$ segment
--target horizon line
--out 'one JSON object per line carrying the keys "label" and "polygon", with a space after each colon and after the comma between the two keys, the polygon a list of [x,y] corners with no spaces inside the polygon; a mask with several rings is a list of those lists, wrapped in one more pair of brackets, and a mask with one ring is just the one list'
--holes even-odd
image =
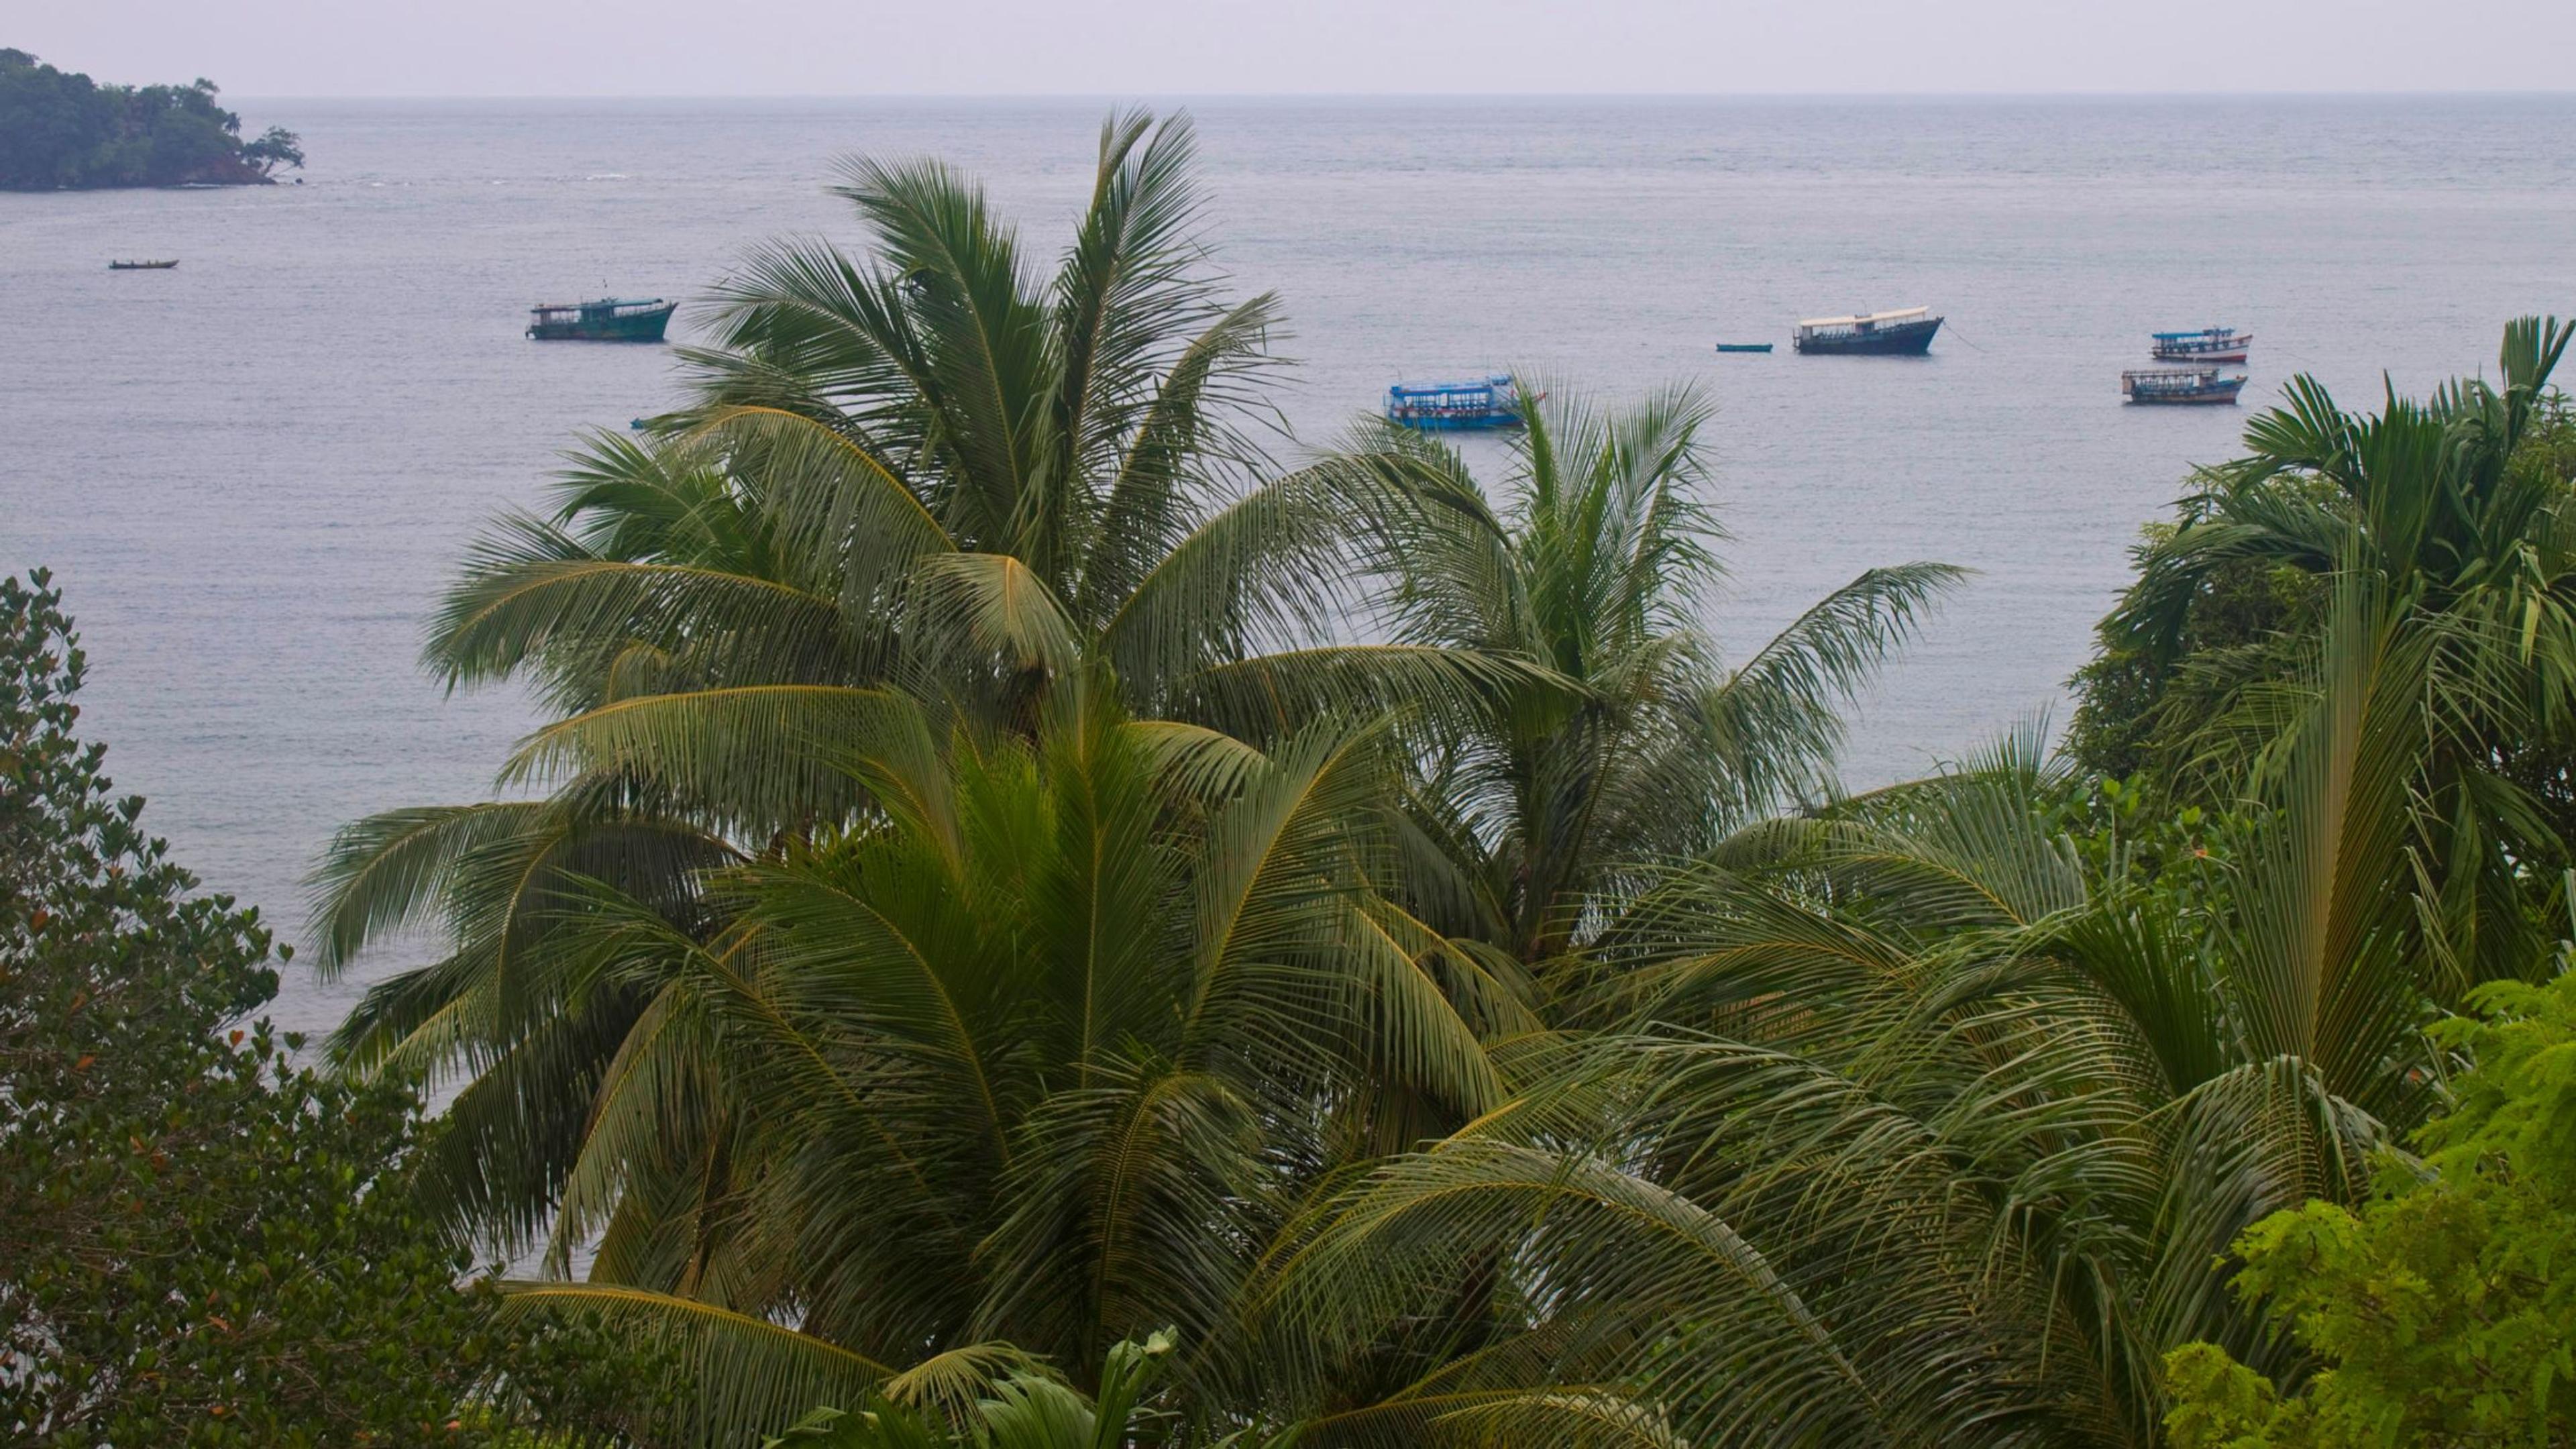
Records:
{"label": "horizon line", "polygon": [[1165,101],[1721,101],[1725,100],[1932,101],[2467,99],[2576,99],[2576,86],[2562,89],[2170,90],[2147,89],[1847,91],[1794,90],[1664,91],[1445,91],[1290,90],[1215,92],[1139,90],[1058,91],[698,92],[602,92],[412,91],[363,93],[223,91],[234,101],[711,101],[778,102],[1056,101],[1115,102],[1142,99]]}

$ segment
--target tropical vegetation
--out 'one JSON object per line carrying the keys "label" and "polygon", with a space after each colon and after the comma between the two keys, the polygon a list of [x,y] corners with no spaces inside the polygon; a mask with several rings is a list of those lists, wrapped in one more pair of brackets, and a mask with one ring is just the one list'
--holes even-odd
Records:
{"label": "tropical vegetation", "polygon": [[2500,982],[2480,993],[2481,1016],[2439,1022],[2433,1034],[2475,1064],[2454,1082],[2451,1107],[2418,1131],[2419,1160],[2387,1155],[2371,1198],[2357,1209],[2321,1201],[2258,1222],[2235,1247],[2245,1265],[2234,1290],[2269,1304],[2319,1367],[2291,1396],[2211,1345],[2191,1344],[2170,1356],[2176,1399],[2167,1417],[2178,1449],[2410,1445],[2556,1446],[2576,1438],[2576,1179],[2576,975],[2563,973],[2546,985]]}
{"label": "tropical vegetation", "polygon": [[421,1212],[409,1188],[423,1129],[400,1084],[315,1073],[289,1056],[300,1043],[246,1017],[276,993],[278,949],[254,912],[205,895],[141,824],[141,799],[114,795],[101,749],[74,732],[85,661],[47,575],[0,580],[0,1430],[13,1445],[527,1444],[540,1427],[554,1445],[610,1443],[653,1404],[648,1361],[576,1321],[501,1323],[461,1241]]}
{"label": "tropical vegetation", "polygon": [[202,77],[186,85],[100,85],[84,74],[60,70],[21,50],[0,48],[0,189],[39,190],[268,182],[280,167],[302,168],[304,160],[299,137],[275,125],[256,138],[243,140],[239,116],[217,104],[218,87]]}
{"label": "tropical vegetation", "polygon": [[[1765,639],[1726,633],[1699,395],[1682,388],[1618,407],[1534,386],[1510,441],[1459,449],[1372,422],[1305,450],[1266,420],[1278,304],[1228,296],[1206,246],[1187,121],[1112,116],[1069,244],[1041,262],[966,177],[935,163],[847,162],[840,178],[866,244],[774,243],[718,289],[683,408],[575,452],[550,512],[506,515],[474,546],[432,625],[425,659],[449,687],[527,686],[546,712],[485,801],[393,809],[346,826],[315,873],[314,958],[336,973],[430,936],[434,958],[379,974],[328,1048],[343,1091],[412,1088],[444,1097],[399,1194],[435,1235],[522,1263],[492,1321],[512,1333],[564,1322],[666,1366],[671,1402],[622,1401],[632,1443],[779,1445],[2068,1444],[2295,1442],[2328,1420],[2480,1442],[2558,1443],[2548,1210],[2567,931],[2576,618],[2561,520],[2576,499],[2576,426],[2549,381],[2575,329],[2530,318],[2506,327],[2497,373],[2358,414],[2303,378],[2143,547],[2059,751],[2034,726],[1923,779],[1849,795],[1834,774],[1846,712],[1962,573],[1922,561],[1870,569]],[[2414,1359],[2356,1339],[2381,1281],[2419,1269],[2479,1287],[2493,1314],[2413,1301]],[[2388,1406],[2443,1353],[2533,1386]]]}

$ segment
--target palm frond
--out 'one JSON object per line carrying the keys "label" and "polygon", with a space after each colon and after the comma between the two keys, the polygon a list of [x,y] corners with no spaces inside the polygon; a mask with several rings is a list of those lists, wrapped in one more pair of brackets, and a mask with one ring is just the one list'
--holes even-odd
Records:
{"label": "palm frond", "polygon": [[709,1447],[738,1444],[745,1436],[782,1430],[816,1406],[859,1403],[899,1373],[895,1368],[789,1327],[686,1298],[612,1286],[530,1282],[511,1285],[503,1298],[506,1313],[582,1316],[677,1359],[680,1382],[691,1390],[677,1428],[682,1444]]}

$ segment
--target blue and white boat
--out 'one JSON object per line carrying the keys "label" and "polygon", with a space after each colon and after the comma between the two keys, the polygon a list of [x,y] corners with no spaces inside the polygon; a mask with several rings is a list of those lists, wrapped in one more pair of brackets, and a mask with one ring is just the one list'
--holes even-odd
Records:
{"label": "blue and white boat", "polygon": [[1523,400],[1512,374],[1496,373],[1474,381],[1401,382],[1389,388],[1384,415],[1392,423],[1423,431],[1484,430],[1517,427],[1523,425]]}
{"label": "blue and white boat", "polygon": [[2191,331],[2157,332],[2152,334],[2152,356],[2161,361],[2199,363],[2245,363],[2248,359],[2252,334],[2238,332],[2227,326],[2215,326]]}
{"label": "blue and white boat", "polygon": [[2215,366],[2178,366],[2125,371],[2122,375],[2122,391],[2128,402],[2140,404],[2215,405],[2234,404],[2248,379],[2245,373],[2225,373]]}
{"label": "blue and white boat", "polygon": [[1876,313],[1802,320],[1797,324],[1793,345],[1798,353],[1816,355],[1924,355],[1945,318],[1931,315],[1926,307],[1917,307]]}

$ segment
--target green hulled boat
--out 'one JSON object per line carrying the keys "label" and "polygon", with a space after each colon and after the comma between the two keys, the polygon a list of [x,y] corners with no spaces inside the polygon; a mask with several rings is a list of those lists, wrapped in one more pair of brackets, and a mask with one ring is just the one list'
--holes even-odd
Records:
{"label": "green hulled boat", "polygon": [[657,298],[644,300],[610,298],[571,304],[543,304],[532,309],[532,322],[525,334],[532,339],[661,342],[677,303]]}

